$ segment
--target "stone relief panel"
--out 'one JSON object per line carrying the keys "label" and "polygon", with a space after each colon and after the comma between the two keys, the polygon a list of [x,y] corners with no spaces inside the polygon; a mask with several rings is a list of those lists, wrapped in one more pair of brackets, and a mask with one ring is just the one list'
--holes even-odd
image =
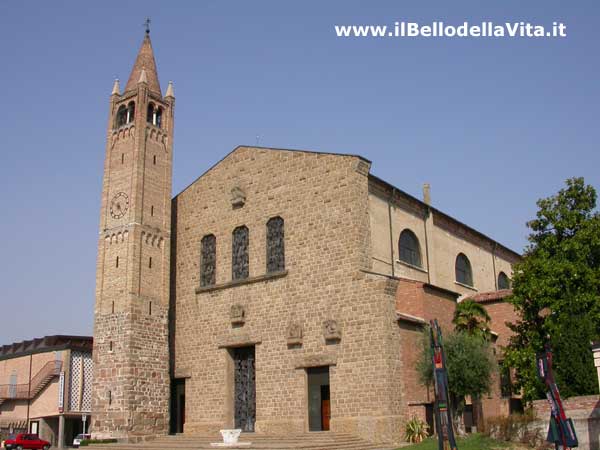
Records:
{"label": "stone relief panel", "polygon": [[267,223],[267,273],[280,272],[285,270],[284,234],[284,220],[280,217],[273,217]]}
{"label": "stone relief panel", "polygon": [[244,206],[246,201],[246,195],[244,191],[238,186],[235,186],[231,191],[231,200],[232,208],[236,209]]}
{"label": "stone relief panel", "polygon": [[286,339],[288,345],[298,345],[302,344],[303,338],[303,330],[302,325],[296,322],[291,322],[288,326],[286,333]]}
{"label": "stone relief panel", "polygon": [[216,237],[212,234],[203,237],[201,241],[201,262],[200,285],[204,287],[214,285],[216,281]]}
{"label": "stone relief panel", "polygon": [[323,330],[324,336],[326,341],[341,340],[341,328],[336,320],[328,319],[323,324]]}
{"label": "stone relief panel", "polygon": [[233,304],[230,309],[230,318],[232,325],[243,325],[245,322],[246,311],[244,306],[239,304]]}

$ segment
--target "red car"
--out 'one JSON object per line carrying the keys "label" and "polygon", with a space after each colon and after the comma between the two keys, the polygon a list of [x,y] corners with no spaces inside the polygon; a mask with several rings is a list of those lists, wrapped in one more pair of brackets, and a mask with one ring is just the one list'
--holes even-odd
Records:
{"label": "red car", "polygon": [[8,450],[19,450],[32,449],[36,450],[39,449],[48,450],[51,446],[50,442],[40,439],[37,434],[28,434],[23,433],[15,435],[17,436],[13,439],[7,439],[4,443],[5,448]]}

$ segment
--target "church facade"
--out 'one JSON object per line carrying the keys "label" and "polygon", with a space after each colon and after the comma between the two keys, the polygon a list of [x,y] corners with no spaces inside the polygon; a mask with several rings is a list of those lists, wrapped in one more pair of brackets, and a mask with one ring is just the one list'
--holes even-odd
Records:
{"label": "church facade", "polygon": [[404,423],[413,415],[425,416],[432,397],[416,380],[414,364],[420,330],[429,318],[438,318],[447,331],[457,299],[507,287],[518,254],[432,207],[427,190],[423,202],[370,174],[370,161],[357,155],[239,146],[175,197],[171,196],[173,137],[175,99],[171,83],[163,97],[149,38],[146,34],[124,92],[116,82],[110,99],[98,257],[94,339],[93,436],[133,439],[170,432],[213,433],[225,427],[274,434],[328,430],[351,433],[375,442],[401,441]]}

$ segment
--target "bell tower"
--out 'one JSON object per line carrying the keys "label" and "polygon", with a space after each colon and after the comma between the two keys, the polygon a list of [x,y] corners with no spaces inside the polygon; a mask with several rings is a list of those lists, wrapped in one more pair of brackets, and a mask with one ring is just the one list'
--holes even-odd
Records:
{"label": "bell tower", "polygon": [[94,367],[91,432],[95,438],[119,438],[133,441],[151,434],[167,434],[168,428],[170,386],[168,328],[173,128],[175,99],[171,82],[163,97],[160,86],[148,27],[123,94],[116,79],[110,98],[102,194],[97,266],[93,357]]}

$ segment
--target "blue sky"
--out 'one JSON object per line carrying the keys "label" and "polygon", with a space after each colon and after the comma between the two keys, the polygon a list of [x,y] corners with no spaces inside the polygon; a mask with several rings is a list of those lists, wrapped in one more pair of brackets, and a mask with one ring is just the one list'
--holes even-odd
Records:
{"label": "blue sky", "polygon": [[[3,218],[0,225],[3,242],[0,263],[0,344],[50,334],[92,334],[97,232],[109,93],[115,76],[125,83],[143,36],[144,16],[152,17],[152,37],[163,93],[169,79],[175,81],[176,109],[173,195],[239,144],[254,144],[258,135],[263,146],[357,153],[373,160],[372,173],[420,198],[422,183],[431,182],[433,205],[519,252],[526,245],[526,221],[534,217],[536,199],[556,193],[567,177],[584,176],[587,182],[600,189],[599,123],[599,1],[566,2],[557,0],[453,1],[306,1],[298,2],[266,1],[146,1],[114,2],[51,1],[5,2],[0,3],[0,85],[3,89],[0,111],[1,154],[0,172]],[[392,24],[397,20],[430,22],[527,21],[548,25],[557,20],[567,24],[567,39],[338,39],[333,25]]]}

